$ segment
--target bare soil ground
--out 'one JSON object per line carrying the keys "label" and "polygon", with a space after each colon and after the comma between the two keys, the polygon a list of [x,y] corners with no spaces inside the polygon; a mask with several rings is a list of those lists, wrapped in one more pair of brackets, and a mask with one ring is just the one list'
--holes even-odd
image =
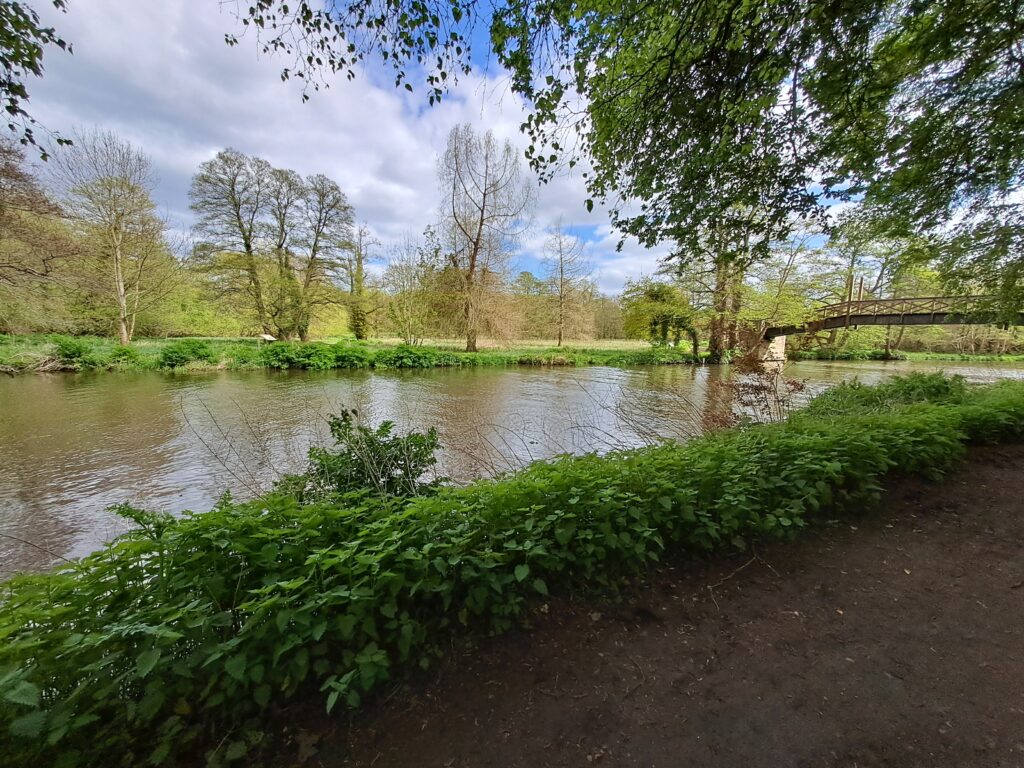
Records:
{"label": "bare soil ground", "polygon": [[343,725],[306,719],[304,728],[290,728],[293,748],[301,744],[305,766],[350,767],[540,768],[546,766],[859,767],[1024,766],[1024,445],[974,449],[964,466],[941,483],[895,480],[880,509],[745,556],[663,568],[644,586],[616,601],[551,601],[529,628],[453,652],[439,669],[408,681]]}

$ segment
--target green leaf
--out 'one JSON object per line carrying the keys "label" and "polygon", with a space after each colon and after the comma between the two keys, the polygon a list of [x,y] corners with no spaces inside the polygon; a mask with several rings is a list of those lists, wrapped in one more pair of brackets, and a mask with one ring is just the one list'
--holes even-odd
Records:
{"label": "green leaf", "polygon": [[243,741],[240,740],[230,743],[225,753],[225,759],[229,761],[237,760],[245,756],[248,751],[248,745]]}
{"label": "green leaf", "polygon": [[240,654],[232,657],[225,663],[225,669],[230,676],[235,679],[244,682],[246,669],[246,658],[244,654]]}
{"label": "green leaf", "polygon": [[37,707],[39,703],[39,690],[37,686],[29,682],[22,680],[15,687],[4,694],[4,698],[13,703],[20,704],[28,706]]}
{"label": "green leaf", "polygon": [[10,732],[14,735],[29,738],[33,738],[40,735],[46,723],[46,712],[42,710],[37,710],[21,717],[14,719],[10,725]]}
{"label": "green leaf", "polygon": [[137,659],[137,676],[144,679],[152,670],[160,659],[162,652],[159,648],[154,648],[143,652]]}
{"label": "green leaf", "polygon": [[543,579],[538,578],[533,581],[532,585],[536,591],[544,595],[548,595],[549,594],[547,586]]}
{"label": "green leaf", "polygon": [[514,573],[515,577],[517,581],[521,582],[529,575],[530,571],[529,565],[525,564],[521,564],[516,566]]}
{"label": "green leaf", "polygon": [[265,708],[269,702],[271,695],[271,689],[269,685],[259,685],[253,692],[253,698],[259,707]]}

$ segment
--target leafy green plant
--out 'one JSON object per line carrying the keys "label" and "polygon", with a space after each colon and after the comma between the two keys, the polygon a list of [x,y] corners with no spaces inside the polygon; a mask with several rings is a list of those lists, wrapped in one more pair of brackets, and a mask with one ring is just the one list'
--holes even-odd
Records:
{"label": "leafy green plant", "polygon": [[342,343],[336,343],[333,348],[335,363],[336,368],[354,369],[369,368],[373,361],[373,355],[366,347],[359,345],[353,345]]}
{"label": "leafy green plant", "polygon": [[139,365],[141,361],[141,356],[135,347],[118,345],[112,349],[107,358],[108,363],[128,367],[133,367]]}
{"label": "leafy green plant", "polygon": [[[1013,382],[977,389],[931,379],[893,383],[873,397],[852,386],[837,401],[845,416],[818,405],[784,423],[728,431],[684,444],[672,443],[602,456],[564,457],[532,465],[519,474],[411,497],[349,489],[366,482],[350,458],[325,457],[326,475],[338,479],[324,499],[309,502],[283,490],[238,505],[226,497],[212,511],[173,518],[122,509],[139,527],[87,557],[46,574],[18,577],[0,586],[0,732],[5,740],[0,765],[142,765],[194,760],[212,743],[239,759],[254,745],[261,717],[290,699],[320,695],[326,707],[357,706],[387,678],[414,664],[429,664],[454,628],[505,631],[528,606],[552,593],[614,585],[667,555],[735,547],[758,537],[786,537],[818,520],[856,512],[877,496],[889,471],[935,474],[952,465],[968,440],[1019,439],[1024,433],[1024,384]],[[392,432],[366,435],[342,416],[335,424],[341,447],[365,439],[392,446]],[[419,441],[423,463],[433,453],[428,441]]]}
{"label": "leafy green plant", "polygon": [[884,412],[896,406],[922,402],[939,403],[962,403],[967,396],[968,390],[965,379],[959,376],[947,377],[940,373],[913,373],[903,377],[894,377],[877,385],[869,386],[857,381],[843,383],[818,396],[808,407],[806,413],[819,416],[831,416],[871,412]]}
{"label": "leafy green plant", "polygon": [[54,346],[57,359],[65,366],[72,368],[79,369],[96,367],[99,363],[91,344],[87,340],[68,336],[56,335],[50,339]]}
{"label": "leafy green plant", "polygon": [[353,408],[329,418],[330,431],[335,443],[334,449],[315,447],[309,450],[309,466],[304,474],[285,477],[277,489],[292,494],[305,503],[324,500],[338,495],[365,490],[381,496],[409,497],[424,494],[438,485],[437,481],[424,482],[423,477],[435,466],[438,437],[436,429],[432,428],[425,433],[413,432],[403,435],[394,435],[394,422],[384,421],[374,429],[358,423],[358,413]]}
{"label": "leafy green plant", "polygon": [[393,348],[379,350],[374,357],[374,366],[380,368],[408,369],[459,366],[463,361],[461,357],[454,353],[433,349],[401,344]]}
{"label": "leafy green plant", "polygon": [[211,364],[217,364],[219,358],[208,342],[198,339],[181,339],[162,348],[158,358],[158,367],[163,368],[173,368],[182,367],[191,362],[203,362]]}

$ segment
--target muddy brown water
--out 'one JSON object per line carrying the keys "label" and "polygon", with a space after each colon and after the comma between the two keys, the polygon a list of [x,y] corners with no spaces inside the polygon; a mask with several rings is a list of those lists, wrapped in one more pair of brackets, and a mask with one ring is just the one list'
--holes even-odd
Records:
{"label": "muddy brown water", "polygon": [[[171,512],[206,509],[227,489],[240,499],[266,489],[283,473],[302,469],[309,445],[325,440],[325,417],[343,407],[356,408],[368,423],[390,418],[403,430],[437,426],[442,444],[438,473],[461,481],[511,470],[536,458],[641,445],[661,437],[685,438],[713,427],[730,407],[715,384],[730,373],[728,367],[662,367],[623,369],[600,367],[436,370],[409,372],[222,372],[207,374],[67,374],[0,377],[0,576],[44,568],[61,558],[84,555],[124,529],[121,521],[106,509],[120,501]],[[788,366],[787,375],[807,382],[808,395],[855,376],[868,382],[913,370],[945,370],[978,382],[1008,377],[1024,379],[1024,364],[803,362]]]}

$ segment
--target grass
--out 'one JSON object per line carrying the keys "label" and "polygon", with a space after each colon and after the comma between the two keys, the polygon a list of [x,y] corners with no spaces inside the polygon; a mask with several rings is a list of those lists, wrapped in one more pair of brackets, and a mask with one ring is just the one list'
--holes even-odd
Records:
{"label": "grass", "polygon": [[915,361],[956,361],[979,362],[1024,362],[1024,354],[1002,354],[998,355],[984,354],[921,352],[907,352],[903,353],[908,360]]}
{"label": "grass", "polygon": [[551,594],[614,588],[666,557],[747,547],[752,540],[791,536],[802,528],[870,508],[889,472],[937,476],[954,464],[970,441],[1018,440],[1024,436],[1024,384],[1012,382],[973,388],[956,379],[918,374],[874,387],[842,385],[784,423],[731,430],[697,440],[608,454],[567,457],[536,463],[517,475],[403,497],[345,490],[310,504],[281,491],[241,505],[225,499],[212,510],[176,518],[123,509],[138,527],[100,551],[47,574],[17,577],[0,588],[0,731],[6,740],[0,764],[64,766],[230,764],[258,755],[278,707],[298,698],[320,697],[327,709],[358,706],[387,680],[417,665],[429,666],[457,632],[504,632]]}
{"label": "grass", "polygon": [[192,338],[186,339],[139,339],[127,348],[119,347],[113,340],[99,337],[33,336],[0,336],[0,369],[8,372],[105,370],[112,371],[177,370],[181,371],[238,370],[264,369],[409,368],[535,365],[539,366],[638,365],[692,362],[692,356],[682,350],[653,348],[647,343],[626,340],[587,342],[586,346],[545,346],[543,342],[518,342],[509,347],[485,346],[478,353],[465,353],[453,342],[411,347],[390,339],[363,343],[345,339],[304,344],[288,342],[263,343],[253,339]]}

